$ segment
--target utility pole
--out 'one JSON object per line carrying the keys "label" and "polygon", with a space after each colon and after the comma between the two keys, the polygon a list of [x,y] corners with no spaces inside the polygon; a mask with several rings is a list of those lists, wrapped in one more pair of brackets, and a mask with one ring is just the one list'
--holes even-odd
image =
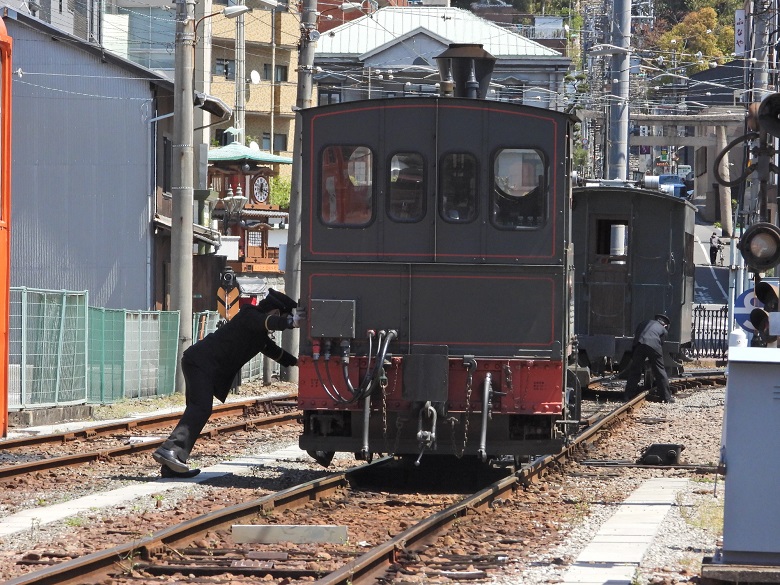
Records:
{"label": "utility pole", "polygon": [[[301,18],[301,39],[299,57],[295,128],[294,133],[293,160],[289,213],[289,227],[285,276],[285,290],[287,295],[299,301],[300,293],[301,247],[302,172],[301,163],[302,155],[301,134],[303,125],[300,110],[311,107],[313,65],[316,40],[320,37],[316,29],[316,16],[317,0],[304,0]],[[283,348],[294,355],[298,355],[300,333],[299,329],[290,329],[283,336]],[[297,384],[298,378],[297,369],[286,369],[286,380]]]}
{"label": "utility pole", "polygon": [[[240,14],[236,19],[235,72],[235,122],[238,128],[238,142],[242,145],[246,145],[245,105],[246,89],[246,81],[245,66],[246,58],[245,25],[244,14]],[[238,0],[237,5],[244,5],[244,0]]]}
{"label": "utility pole", "polygon": [[629,93],[631,14],[631,0],[613,0],[613,14],[611,34],[612,42],[616,49],[610,60],[611,70],[612,93],[617,99],[611,97],[609,110],[608,171],[607,178],[624,180],[628,179],[628,145],[629,123]]}
{"label": "utility pole", "polygon": [[179,312],[179,332],[177,350],[177,363],[175,391],[184,392],[185,384],[181,366],[181,355],[192,343],[193,221],[193,181],[194,177],[193,156],[193,125],[194,121],[193,72],[195,37],[195,0],[176,0],[175,74],[174,79],[174,116],[172,196],[171,247],[171,308]]}

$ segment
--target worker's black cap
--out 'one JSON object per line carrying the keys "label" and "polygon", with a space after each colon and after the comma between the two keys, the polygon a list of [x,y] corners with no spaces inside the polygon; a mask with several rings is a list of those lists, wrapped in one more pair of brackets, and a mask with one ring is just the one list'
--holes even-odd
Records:
{"label": "worker's black cap", "polygon": [[263,311],[271,311],[277,309],[283,314],[292,312],[298,306],[296,302],[285,294],[270,288],[265,298],[258,303],[258,308]]}
{"label": "worker's black cap", "polygon": [[671,325],[670,324],[670,319],[664,314],[655,314],[655,319],[667,326]]}

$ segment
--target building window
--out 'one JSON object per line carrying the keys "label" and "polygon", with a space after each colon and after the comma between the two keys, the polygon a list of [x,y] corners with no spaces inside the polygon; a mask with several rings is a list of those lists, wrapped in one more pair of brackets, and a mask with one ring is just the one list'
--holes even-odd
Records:
{"label": "building window", "polygon": [[341,101],[341,86],[318,86],[318,105],[324,105],[340,103]]}
{"label": "building window", "polygon": [[517,103],[523,103],[524,85],[506,85],[497,91],[497,97],[498,101],[503,101]]}
{"label": "building window", "polygon": [[247,234],[247,242],[249,246],[260,247],[263,245],[262,232],[253,231],[249,231]]}
{"label": "building window", "polygon": [[[286,82],[288,79],[288,67],[285,65],[275,65],[275,71],[274,82]],[[263,64],[263,78],[267,80],[271,79],[271,64]]]}
{"label": "building window", "polygon": [[287,136],[284,134],[274,134],[274,151],[277,152],[283,151],[287,151]]}
{"label": "building window", "polygon": [[272,151],[270,133],[264,132],[262,135],[262,150],[276,152],[283,151],[287,151],[287,135],[283,134],[274,134],[273,147]]}
{"label": "building window", "polygon": [[163,192],[170,194],[172,187],[172,141],[164,137],[163,140],[163,162],[162,185]]}
{"label": "building window", "polygon": [[235,80],[235,60],[231,59],[216,59],[215,70],[214,72],[215,76],[224,76],[228,80]]}
{"label": "building window", "polygon": [[223,129],[217,129],[215,132],[215,139],[217,143],[221,146],[225,146],[236,141],[235,136],[232,132],[228,132]]}

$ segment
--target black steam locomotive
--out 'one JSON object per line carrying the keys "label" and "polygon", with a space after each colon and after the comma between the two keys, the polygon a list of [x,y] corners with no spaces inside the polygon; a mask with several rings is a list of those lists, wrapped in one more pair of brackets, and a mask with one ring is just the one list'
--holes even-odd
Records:
{"label": "black steam locomotive", "polygon": [[309,313],[308,328],[301,332],[298,404],[304,415],[300,446],[326,465],[335,452],[350,452],[365,460],[380,452],[419,458],[426,453],[476,456],[482,460],[508,456],[519,458],[554,451],[578,428],[581,381],[587,381],[587,368],[579,365],[574,315],[576,249],[572,237],[571,135],[576,119],[560,112],[485,99],[494,59],[478,46],[453,45],[438,58],[442,79],[440,97],[409,97],[348,102],[302,110],[303,165],[301,261],[301,298]]}

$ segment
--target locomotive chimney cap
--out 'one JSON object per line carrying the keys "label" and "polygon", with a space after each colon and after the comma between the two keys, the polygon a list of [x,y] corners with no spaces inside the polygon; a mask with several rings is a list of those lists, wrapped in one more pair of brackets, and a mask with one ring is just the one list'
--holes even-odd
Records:
{"label": "locomotive chimney cap", "polygon": [[442,53],[435,57],[439,69],[444,95],[452,95],[456,97],[463,97],[484,99],[487,95],[496,58],[485,50],[482,44],[472,43],[453,43]]}

